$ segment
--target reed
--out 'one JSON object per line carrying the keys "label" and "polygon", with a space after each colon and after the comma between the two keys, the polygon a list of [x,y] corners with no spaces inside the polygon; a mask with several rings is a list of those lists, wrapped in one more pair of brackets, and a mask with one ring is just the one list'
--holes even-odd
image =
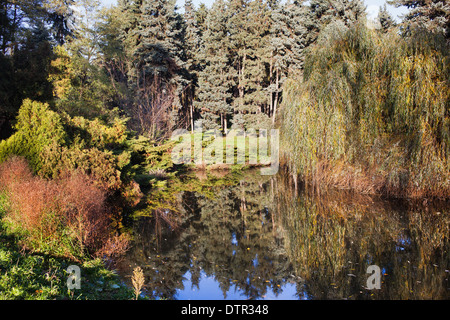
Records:
{"label": "reed", "polygon": [[135,296],[135,300],[138,300],[139,297],[145,284],[145,277],[142,268],[138,266],[133,271],[132,279],[132,283],[134,290]]}

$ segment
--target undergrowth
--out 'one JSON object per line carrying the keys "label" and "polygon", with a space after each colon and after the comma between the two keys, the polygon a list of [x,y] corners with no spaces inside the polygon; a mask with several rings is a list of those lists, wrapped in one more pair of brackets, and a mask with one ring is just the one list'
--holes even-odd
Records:
{"label": "undergrowth", "polygon": [[[89,259],[81,263],[65,258],[59,258],[45,253],[32,253],[25,250],[19,245],[21,239],[6,230],[3,220],[0,219],[0,300],[39,300],[62,299],[88,300],[131,299],[133,295],[132,291],[121,282],[117,274],[106,268],[104,262],[100,259]],[[67,281],[69,275],[66,270],[71,265],[78,265],[81,270],[81,288],[68,290]],[[8,197],[4,192],[0,192],[0,218],[4,218],[8,206]]]}

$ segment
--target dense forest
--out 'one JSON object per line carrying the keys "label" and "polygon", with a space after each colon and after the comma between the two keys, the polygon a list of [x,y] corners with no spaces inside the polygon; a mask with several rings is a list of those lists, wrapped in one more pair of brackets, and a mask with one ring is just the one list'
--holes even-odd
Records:
{"label": "dense forest", "polygon": [[169,140],[173,130],[181,128],[192,132],[200,120],[204,129],[215,129],[225,134],[232,129],[279,129],[282,170],[319,189],[330,186],[366,193],[408,198],[449,198],[450,192],[450,49],[450,3],[445,0],[389,0],[387,4],[409,9],[400,21],[394,19],[384,4],[374,21],[368,19],[363,0],[316,0],[304,1],[256,0],[215,0],[211,7],[186,0],[181,9],[174,0],[119,0],[115,6],[103,7],[99,0],[0,0],[0,213],[3,217],[0,229],[19,237],[21,245],[26,249],[81,261],[87,256],[112,257],[125,251],[129,240],[122,230],[127,210],[140,202],[148,189],[164,184],[160,178],[174,177],[182,169],[172,163],[170,152],[176,142]]}
{"label": "dense forest", "polygon": [[219,127],[224,131],[231,127],[269,126],[275,121],[282,96],[282,87],[286,78],[298,74],[302,68],[305,49],[315,41],[320,31],[330,23],[342,23],[347,26],[364,17],[364,7],[361,1],[336,2],[338,11],[326,1],[312,2],[309,6],[298,2],[282,4],[275,1],[216,1],[210,9],[203,5],[195,9],[191,1],[186,1],[183,14],[178,12],[175,1],[120,1],[118,5],[109,9],[101,9],[98,1],[7,1],[3,3],[2,50],[2,69],[6,71],[2,77],[3,137],[8,133],[8,123],[14,120],[25,98],[49,103],[54,110],[72,115],[111,121],[116,117],[128,117],[130,129],[154,139],[161,139],[174,127],[193,127],[195,119],[203,119],[207,128]]}
{"label": "dense forest", "polygon": [[[174,128],[193,128],[195,120],[202,119],[207,128],[220,128],[225,132],[230,128],[269,127],[277,120],[286,80],[299,78],[303,73],[306,52],[320,37],[330,42],[335,34],[351,27],[357,22],[366,20],[365,6],[361,0],[292,2],[268,1],[215,1],[211,8],[201,5],[197,8],[187,0],[182,14],[174,1],[122,1],[110,8],[102,8],[97,0],[75,1],[63,0],[25,1],[2,1],[1,8],[1,64],[3,72],[1,81],[2,137],[6,138],[11,132],[11,126],[25,98],[49,104],[52,110],[69,115],[101,120],[110,123],[117,118],[127,118],[129,129],[153,139],[163,139]],[[395,5],[413,8],[395,33],[405,37],[410,36],[414,26],[422,26],[432,33],[444,33],[444,39],[448,39],[448,4],[444,1],[432,1],[429,5],[412,1],[393,1]],[[384,33],[395,27],[395,21],[384,6],[380,11],[375,27],[378,33]]]}

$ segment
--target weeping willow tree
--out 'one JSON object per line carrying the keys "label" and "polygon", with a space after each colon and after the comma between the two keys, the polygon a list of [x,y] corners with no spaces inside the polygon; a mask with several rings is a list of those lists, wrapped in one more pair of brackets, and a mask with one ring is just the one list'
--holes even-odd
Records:
{"label": "weeping willow tree", "polygon": [[449,49],[443,35],[431,34],[419,30],[411,37],[401,37],[395,30],[386,34],[368,29],[361,24],[348,29],[336,30],[320,37],[316,45],[311,48],[305,62],[303,79],[289,79],[285,84],[285,92],[282,110],[281,139],[284,161],[293,173],[316,185],[331,185],[367,193],[381,193],[397,196],[417,197],[422,196],[439,196],[446,197],[450,194],[449,169],[449,136],[450,132],[449,109],[450,101],[449,80]]}

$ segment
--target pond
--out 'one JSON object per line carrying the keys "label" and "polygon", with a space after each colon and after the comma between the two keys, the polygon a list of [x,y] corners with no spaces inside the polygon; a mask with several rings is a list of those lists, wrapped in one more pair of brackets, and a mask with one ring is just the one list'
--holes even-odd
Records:
{"label": "pond", "polygon": [[[128,283],[134,268],[140,266],[144,271],[146,281],[145,294],[152,299],[209,300],[280,299],[284,300],[313,299],[450,299],[450,247],[449,242],[450,214],[447,203],[432,203],[428,201],[387,200],[377,197],[353,194],[342,191],[313,192],[295,187],[289,176],[281,172],[274,176],[261,176],[257,170],[243,174],[220,177],[203,174],[199,177],[190,177],[163,187],[164,192],[149,194],[148,207],[143,209],[133,225],[134,242],[132,247],[118,265],[119,272]],[[377,266],[373,272],[369,266]]]}

